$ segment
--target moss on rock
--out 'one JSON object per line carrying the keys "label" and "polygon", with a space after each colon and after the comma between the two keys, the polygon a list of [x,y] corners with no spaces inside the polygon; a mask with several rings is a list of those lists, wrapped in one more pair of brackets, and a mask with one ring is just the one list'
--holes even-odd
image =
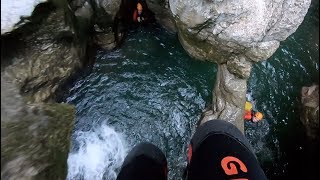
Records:
{"label": "moss on rock", "polygon": [[75,110],[73,106],[66,104],[60,104],[56,103],[42,104],[32,104],[24,106],[15,116],[8,116],[1,119],[1,129],[2,133],[1,138],[1,178],[10,179],[65,179],[67,172],[67,159],[69,151],[71,133],[75,117]]}

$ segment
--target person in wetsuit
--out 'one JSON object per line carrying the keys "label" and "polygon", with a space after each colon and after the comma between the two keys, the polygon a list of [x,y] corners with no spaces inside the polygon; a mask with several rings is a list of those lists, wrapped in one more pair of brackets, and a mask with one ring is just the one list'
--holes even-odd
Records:
{"label": "person in wetsuit", "polygon": [[154,13],[149,10],[145,1],[138,1],[138,4],[137,2],[136,7],[133,12],[132,19],[135,24],[145,24],[143,25],[149,24],[155,22]]}
{"label": "person in wetsuit", "polygon": [[245,111],[244,120],[255,122],[261,121],[263,118],[263,114],[260,112],[256,111],[252,109],[252,103],[247,101],[245,105]]}
{"label": "person in wetsuit", "polygon": [[140,26],[145,26],[149,24],[153,24],[156,20],[153,12],[148,9],[147,3],[143,0],[137,0],[139,1],[131,0],[122,0],[121,3],[119,11],[117,13],[113,23],[112,29],[114,33],[115,37],[115,41],[117,45],[117,47],[120,47],[127,35],[127,33],[130,29],[134,29]]}

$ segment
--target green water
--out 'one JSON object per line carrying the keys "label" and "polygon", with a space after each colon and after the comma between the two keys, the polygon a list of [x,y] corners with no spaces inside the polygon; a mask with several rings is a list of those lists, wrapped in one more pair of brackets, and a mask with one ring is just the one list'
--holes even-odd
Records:
{"label": "green water", "polygon": [[[70,90],[67,96],[66,101],[75,105],[77,109],[77,117],[73,137],[73,146],[69,158],[69,180],[73,177],[89,177],[113,179],[119,167],[119,163],[128,150],[140,141],[148,141],[154,143],[162,149],[168,160],[170,179],[179,179],[186,164],[186,148],[202,111],[211,101],[211,92],[215,81],[216,69],[216,64],[197,61],[189,57],[179,43],[176,35],[168,33],[163,28],[152,28],[140,29],[131,33],[121,49],[111,52],[97,51],[96,61],[91,71],[76,82]],[[314,153],[304,139],[303,129],[299,120],[299,98],[301,87],[310,85],[314,82],[319,82],[318,29],[319,31],[317,10],[312,9],[301,26],[294,35],[289,37],[269,60],[255,64],[249,82],[249,90],[255,101],[256,107],[265,114],[265,120],[255,124],[245,122],[245,133],[253,146],[265,172],[270,179],[289,177],[296,177],[300,172],[295,170],[304,167],[304,163],[308,163],[305,158]],[[98,151],[103,148],[108,152]],[[115,131],[108,129],[112,127]]]}

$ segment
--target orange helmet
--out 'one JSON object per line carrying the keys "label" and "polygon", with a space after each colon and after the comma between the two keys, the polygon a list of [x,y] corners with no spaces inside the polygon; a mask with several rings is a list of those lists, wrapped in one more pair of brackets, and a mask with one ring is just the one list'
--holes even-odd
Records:
{"label": "orange helmet", "polygon": [[264,115],[260,112],[256,112],[255,115],[256,119],[258,120],[262,120],[263,116]]}
{"label": "orange helmet", "polygon": [[137,5],[137,10],[142,11],[143,8],[141,4],[139,2]]}

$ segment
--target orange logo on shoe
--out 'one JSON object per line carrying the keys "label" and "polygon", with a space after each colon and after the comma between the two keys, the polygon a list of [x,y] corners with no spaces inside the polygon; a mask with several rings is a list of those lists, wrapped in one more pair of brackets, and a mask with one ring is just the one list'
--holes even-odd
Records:
{"label": "orange logo on shoe", "polygon": [[[227,176],[228,175],[234,175],[239,174],[238,171],[239,170],[236,165],[237,163],[240,167],[240,170],[245,173],[248,172],[247,168],[243,162],[237,158],[232,156],[227,156],[221,160],[221,165],[223,169]],[[240,179],[244,179],[246,178],[242,178]]]}

